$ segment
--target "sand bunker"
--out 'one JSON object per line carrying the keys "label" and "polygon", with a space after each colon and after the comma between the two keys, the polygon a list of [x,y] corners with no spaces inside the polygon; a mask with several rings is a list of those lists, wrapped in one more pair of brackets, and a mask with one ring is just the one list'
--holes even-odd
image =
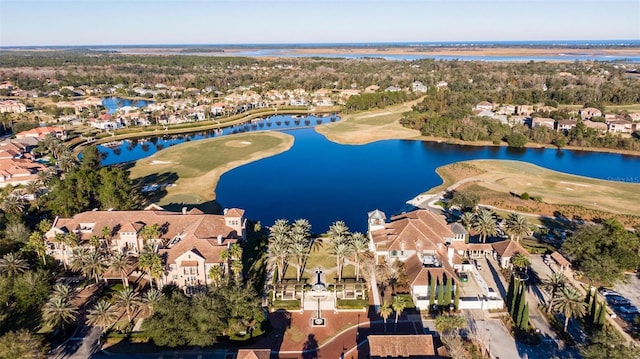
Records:
{"label": "sand bunker", "polygon": [[357,119],[361,119],[375,117],[387,115],[392,114],[391,112],[384,112],[380,113],[375,113],[373,114],[356,117]]}
{"label": "sand bunker", "polygon": [[226,146],[233,147],[245,147],[252,144],[248,141],[241,141],[233,140],[226,143]]}
{"label": "sand bunker", "polygon": [[154,160],[149,163],[152,165],[157,165],[166,164],[170,164],[173,162],[167,161]]}

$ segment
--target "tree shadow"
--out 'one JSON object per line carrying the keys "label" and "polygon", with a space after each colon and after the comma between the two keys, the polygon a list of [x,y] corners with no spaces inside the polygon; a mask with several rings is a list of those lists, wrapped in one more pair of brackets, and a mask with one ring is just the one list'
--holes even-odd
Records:
{"label": "tree shadow", "polygon": [[491,273],[498,290],[499,291],[502,298],[506,298],[507,296],[507,292],[505,288],[498,272],[494,267],[494,263],[488,260],[487,259],[487,263],[489,270],[490,268]]}
{"label": "tree shadow", "polygon": [[319,344],[316,339],[314,334],[309,334],[307,338],[307,340],[303,345],[302,350],[303,352],[301,356],[304,359],[315,359],[319,357],[318,353],[319,351],[318,346],[319,348]]}

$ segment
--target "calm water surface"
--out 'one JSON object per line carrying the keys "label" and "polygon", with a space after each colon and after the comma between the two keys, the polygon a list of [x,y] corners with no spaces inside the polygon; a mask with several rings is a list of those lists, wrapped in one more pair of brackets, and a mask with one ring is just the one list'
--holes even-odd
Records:
{"label": "calm water surface", "polygon": [[[546,149],[511,149],[504,147],[484,147],[466,146],[408,140],[387,140],[365,145],[342,145],[331,142],[311,128],[283,131],[296,137],[294,146],[287,152],[239,167],[223,175],[216,190],[217,200],[222,206],[244,208],[249,218],[259,220],[265,225],[270,225],[278,218],[294,219],[309,218],[315,232],[324,232],[333,221],[344,220],[353,231],[366,231],[366,212],[378,208],[390,215],[398,212],[406,201],[442,182],[434,170],[439,166],[460,161],[476,159],[503,159],[524,161],[554,170],[590,177],[640,183],[640,157],[607,153]],[[207,134],[124,143],[116,149],[101,148],[107,155],[103,163],[109,164],[142,158],[173,143],[204,138]],[[289,116],[280,116],[269,119],[274,129],[279,121],[282,129],[287,118],[292,127],[295,121]],[[224,130],[228,133],[252,131],[252,124]],[[316,119],[309,116],[311,126],[316,123]],[[319,119],[328,123],[329,118]],[[255,130],[262,128],[256,124]],[[300,126],[305,124],[302,118]]]}

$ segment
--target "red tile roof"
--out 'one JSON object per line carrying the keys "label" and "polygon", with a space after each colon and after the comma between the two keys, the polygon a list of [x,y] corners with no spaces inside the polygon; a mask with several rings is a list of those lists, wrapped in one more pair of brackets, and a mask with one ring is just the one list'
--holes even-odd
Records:
{"label": "red tile roof", "polygon": [[268,359],[270,358],[271,350],[269,349],[239,349],[237,354],[236,359]]}
{"label": "red tile roof", "polygon": [[393,358],[404,357],[413,357],[417,356],[424,357],[435,356],[436,354],[432,335],[369,335],[368,338],[371,357],[389,357]]}

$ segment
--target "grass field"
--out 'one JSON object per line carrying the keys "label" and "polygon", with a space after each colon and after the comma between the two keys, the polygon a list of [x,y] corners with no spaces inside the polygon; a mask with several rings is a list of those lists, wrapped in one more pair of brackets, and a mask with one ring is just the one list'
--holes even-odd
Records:
{"label": "grass field", "polygon": [[215,189],[220,176],[227,171],[245,164],[286,151],[293,145],[293,137],[280,132],[257,132],[252,133],[232,135],[218,138],[208,139],[178,145],[161,151],[150,157],[136,162],[134,166],[129,169],[131,178],[138,183],[144,184],[175,185],[166,187],[166,193],[159,201],[160,205],[174,203],[197,204],[215,199]]}
{"label": "grass field", "polygon": [[351,114],[341,114],[342,119],[338,122],[320,125],[316,127],[316,131],[323,135],[331,141],[342,144],[364,144],[386,139],[402,139],[417,138],[422,134],[418,131],[403,127],[399,122],[404,112],[410,111],[412,106],[421,100],[413,100],[415,101],[389,107]]}
{"label": "grass field", "polygon": [[[590,211],[595,213],[604,212],[636,216],[640,207],[640,197],[636,196],[640,189],[640,184],[608,181],[566,174],[550,170],[523,162],[498,160],[477,160],[451,164],[437,169],[438,174],[444,179],[443,185],[436,187],[427,193],[434,193],[462,182],[466,183],[458,187],[481,192],[481,201],[490,200],[500,208],[515,210],[537,207],[540,211],[549,210],[544,204],[553,204],[555,209],[570,209],[566,206],[571,206],[583,208],[585,213]],[[526,191],[530,196],[541,197],[541,202],[522,200],[512,194],[521,194]]]}

